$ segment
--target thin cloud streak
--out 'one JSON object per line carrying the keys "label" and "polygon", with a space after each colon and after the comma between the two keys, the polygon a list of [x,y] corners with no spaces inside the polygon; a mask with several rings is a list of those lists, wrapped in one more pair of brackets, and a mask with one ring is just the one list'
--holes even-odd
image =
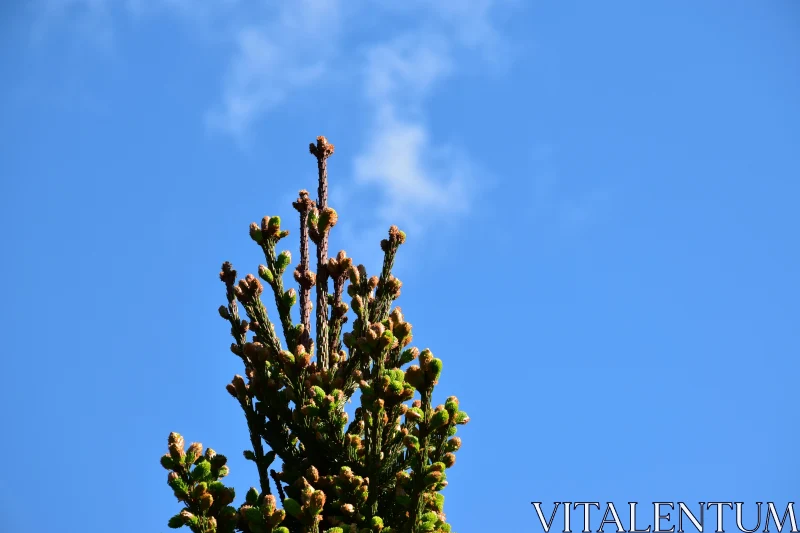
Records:
{"label": "thin cloud streak", "polygon": [[[468,5],[452,0],[430,3],[416,0],[400,5],[383,5],[365,0],[289,0],[253,3],[231,0],[217,2],[177,0],[129,0],[116,6],[130,16],[139,18],[169,15],[194,22],[195,29],[216,41],[227,42],[233,49],[221,83],[220,99],[204,112],[208,131],[229,135],[245,147],[254,128],[278,106],[288,105],[306,91],[329,82],[337,72],[361,72],[352,94],[360,95],[355,106],[368,116],[364,147],[353,157],[353,181],[362,192],[378,189],[383,207],[374,214],[372,224],[382,228],[390,220],[420,229],[440,218],[469,211],[477,163],[455,144],[442,143],[431,134],[427,109],[432,94],[478,58],[493,66],[507,60],[506,42],[493,23],[494,14],[509,5],[508,0],[476,0]],[[410,26],[376,42],[350,43],[365,53],[345,55],[343,51],[343,21],[357,25],[360,14],[392,20],[400,12],[409,16]],[[79,6],[112,35],[112,21],[106,0],[47,0],[53,13],[63,12],[65,5]],[[223,27],[226,37],[220,40],[219,29]]]}
{"label": "thin cloud streak", "polygon": [[254,123],[270,111],[287,100],[289,94],[308,87],[321,80],[328,71],[329,61],[337,48],[334,44],[339,31],[339,0],[295,0],[282,2],[275,17],[257,24],[250,24],[237,28],[235,37],[236,49],[225,79],[221,104],[207,113],[207,123],[210,127],[230,134],[240,140],[244,139]]}

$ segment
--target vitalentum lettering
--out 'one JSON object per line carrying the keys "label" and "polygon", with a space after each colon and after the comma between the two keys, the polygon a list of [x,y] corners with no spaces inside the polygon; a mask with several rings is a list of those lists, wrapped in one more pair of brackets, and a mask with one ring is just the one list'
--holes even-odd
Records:
{"label": "vitalentum lettering", "polygon": [[614,502],[606,502],[603,509],[600,502],[554,502],[552,509],[549,513],[544,510],[541,502],[531,502],[544,533],[684,533],[688,531],[703,533],[723,533],[727,531],[739,531],[743,533],[799,533],[793,502],[780,505],[773,502],[699,502],[692,504],[681,502],[653,502],[641,505],[637,502],[628,502],[619,507],[626,513],[620,513]]}

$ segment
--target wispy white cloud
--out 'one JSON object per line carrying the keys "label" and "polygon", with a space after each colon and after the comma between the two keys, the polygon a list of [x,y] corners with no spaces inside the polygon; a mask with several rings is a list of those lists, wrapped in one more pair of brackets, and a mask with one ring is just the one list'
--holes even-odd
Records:
{"label": "wispy white cloud", "polygon": [[448,40],[440,35],[409,34],[389,42],[376,45],[368,51],[364,72],[364,90],[373,118],[367,144],[354,161],[355,180],[359,183],[376,185],[384,195],[379,218],[407,225],[419,226],[432,216],[464,211],[468,205],[469,161],[452,147],[434,145],[425,120],[424,105],[427,97],[437,84],[453,73],[455,67]]}
{"label": "wispy white cloud", "polygon": [[[495,66],[504,64],[509,56],[505,42],[492,20],[493,11],[509,0],[477,0],[465,3],[448,0],[432,3],[415,0],[401,4],[381,4],[364,0],[354,0],[346,5],[336,0],[305,0],[281,4],[278,13],[265,23],[247,25],[238,30],[236,50],[225,79],[221,102],[207,116],[211,127],[231,134],[240,140],[245,140],[253,125],[264,118],[270,111],[311,86],[324,83],[333,72],[360,72],[362,100],[353,105],[369,118],[363,147],[353,160],[355,183],[381,195],[380,209],[373,223],[383,227],[388,221],[421,227],[439,217],[469,210],[475,162],[454,143],[438,142],[431,133],[427,108],[431,95],[465,66],[480,60]],[[360,16],[392,18],[398,14],[409,15],[410,25],[399,25],[405,29],[372,41],[351,43],[364,53],[355,55],[340,54],[343,13],[350,25],[357,25]]]}
{"label": "wispy white cloud", "polygon": [[443,34],[455,45],[476,54],[469,60],[480,59],[483,69],[487,66],[503,69],[509,66],[515,55],[514,51],[519,43],[512,44],[504,35],[499,21],[504,21],[513,14],[523,4],[523,0],[440,0],[433,2],[426,0],[407,0],[401,3],[388,3],[383,7],[391,12],[411,14],[420,20],[418,29],[427,30]]}
{"label": "wispy white cloud", "polygon": [[225,79],[221,104],[207,114],[208,124],[242,139],[252,124],[272,109],[286,100],[288,94],[319,81],[326,72],[326,64],[335,50],[330,44],[338,32],[340,11],[339,0],[292,0],[279,3],[276,7],[277,13],[258,24],[250,23],[236,29],[236,50]]}
{"label": "wispy white cloud", "polygon": [[325,64],[321,61],[314,61],[307,64],[296,64],[291,56],[287,56],[285,46],[272,40],[265,31],[254,27],[240,29],[237,39],[237,53],[225,80],[221,105],[208,113],[207,118],[209,125],[231,134],[240,139],[246,134],[253,122],[286,99],[288,93],[294,89],[304,87],[321,77],[325,71]]}
{"label": "wispy white cloud", "polygon": [[404,104],[408,106],[418,105],[423,98],[428,95],[434,85],[442,79],[452,74],[455,66],[451,54],[449,42],[441,36],[409,33],[387,42],[373,45],[367,50],[364,71],[365,94],[373,103],[384,104]]}
{"label": "wispy white cloud", "polygon": [[[193,22],[216,42],[225,43],[233,49],[222,77],[219,99],[206,110],[206,122],[211,131],[224,132],[245,143],[254,127],[279,105],[289,104],[344,72],[357,74],[348,78],[356,112],[368,117],[362,149],[353,157],[354,184],[383,196],[375,222],[383,227],[387,220],[421,227],[439,217],[469,210],[472,177],[477,164],[454,142],[443,142],[432,134],[428,105],[443,83],[480,61],[489,66],[503,65],[510,56],[507,44],[493,18],[517,0],[411,0],[401,3],[385,3],[372,0],[277,0],[250,2],[240,0],[125,0],[114,7],[138,18],[168,14]],[[98,24],[106,24],[110,36],[109,0],[41,0],[51,4],[52,18],[68,9],[83,9]],[[365,29],[368,23],[379,21],[401,29],[376,33]]]}
{"label": "wispy white cloud", "polygon": [[[474,178],[479,172],[479,164],[458,143],[437,141],[431,133],[428,107],[437,90],[463,70],[481,61],[493,67],[505,67],[509,58],[504,40],[493,24],[490,11],[501,2],[489,0],[465,3],[448,0],[432,3],[413,0],[385,8],[395,13],[414,11],[421,22],[399,34],[363,47],[362,90],[371,119],[363,148],[354,159],[354,177],[357,185],[368,186],[370,194],[378,190],[381,199],[376,204],[381,206],[366,225],[362,219],[357,226],[347,224],[339,230],[351,241],[370,244],[383,237],[389,223],[398,223],[415,238],[433,223],[452,220],[454,215],[468,212],[477,185]],[[380,265],[379,249],[356,247],[356,255],[370,264]],[[358,205],[360,199],[356,193],[349,191],[336,199],[348,205]]]}
{"label": "wispy white cloud", "polygon": [[428,130],[422,123],[401,120],[393,116],[385,116],[377,120],[369,143],[364,151],[354,159],[355,177],[358,183],[370,183],[379,185],[384,200],[379,213],[381,219],[410,225],[416,230],[431,217],[465,211],[469,205],[469,182],[471,178],[469,160],[460,160],[452,147],[436,147],[432,144]]}
{"label": "wispy white cloud", "polygon": [[454,143],[437,144],[430,131],[426,106],[432,93],[445,81],[476,62],[476,57],[494,66],[502,66],[509,57],[504,40],[493,24],[493,11],[503,2],[499,0],[477,0],[470,2],[447,0],[429,3],[417,0],[394,6],[393,10],[415,10],[426,15],[418,27],[388,41],[372,45],[367,54],[364,77],[365,93],[373,118],[368,144],[355,160],[355,175],[357,182],[375,184],[384,192],[381,218],[401,222],[411,229],[416,229],[442,217],[469,210],[477,163]]}

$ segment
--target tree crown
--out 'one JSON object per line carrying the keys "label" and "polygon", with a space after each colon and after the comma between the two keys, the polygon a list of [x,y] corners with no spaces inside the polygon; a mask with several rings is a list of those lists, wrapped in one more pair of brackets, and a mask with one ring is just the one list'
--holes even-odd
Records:
{"label": "tree crown", "polygon": [[[220,481],[228,472],[226,457],[196,442],[187,447],[182,436],[171,432],[161,464],[169,471],[168,484],[184,508],[168,521],[171,528],[187,526],[195,533],[361,533],[443,533],[451,530],[443,512],[446,469],[452,467],[461,442],[455,427],[470,421],[453,395],[443,405],[431,406],[432,394],[443,367],[430,350],[412,347],[412,326],[393,303],[400,295],[402,284],[392,273],[397,251],[407,235],[394,225],[380,244],[384,255],[380,274],[369,276],[363,265],[355,265],[343,250],[329,258],[328,237],[339,216],[328,204],[327,161],[335,149],[323,136],[308,146],[318,165],[318,196],[315,202],[304,189],[292,205],[299,214],[300,260],[293,273],[299,290],[284,287],[283,276],[292,261],[289,251],[277,252],[278,243],[289,235],[278,217],[266,217],[250,226],[250,235],[266,257],[256,276],[250,274],[239,280],[231,263],[223,263],[219,279],[224,283],[227,303],[219,308],[219,315],[228,322],[234,341],[229,348],[244,364],[244,376],[236,375],[226,388],[244,412],[252,447],[243,456],[256,464],[260,486],[251,488],[239,508],[232,506],[235,491]],[[265,283],[271,290],[277,312],[277,323],[272,323],[262,298]],[[344,406],[358,391],[360,404],[351,422]],[[309,241],[316,246],[316,271],[311,269]],[[291,314],[299,298],[300,323],[294,324]],[[350,332],[342,332],[351,311],[354,318]],[[314,330],[310,313],[316,307]],[[345,286],[351,304],[344,302]],[[280,470],[271,467],[280,458]]]}

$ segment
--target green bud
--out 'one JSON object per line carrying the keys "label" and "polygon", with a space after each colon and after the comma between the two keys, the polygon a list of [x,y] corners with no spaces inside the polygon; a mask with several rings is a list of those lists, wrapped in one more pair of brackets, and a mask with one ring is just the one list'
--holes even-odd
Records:
{"label": "green bud", "polygon": [[470,419],[466,412],[462,411],[460,411],[456,414],[455,419],[455,424],[462,425],[463,425],[468,423]]}
{"label": "green bud", "polygon": [[446,467],[444,463],[442,462],[435,462],[427,467],[427,471],[430,472],[439,471],[437,472],[442,472],[444,471]]}
{"label": "green bud", "polygon": [[279,216],[274,216],[269,218],[268,227],[268,231],[272,234],[277,234],[280,230],[281,220]]}
{"label": "green bud", "polygon": [[290,530],[286,527],[283,526],[273,529],[273,533],[290,533]]}
{"label": "green bud", "polygon": [[315,384],[312,388],[312,392],[314,396],[315,401],[319,402],[320,403],[322,402],[326,395],[324,390],[320,387],[316,385]]}
{"label": "green bud", "polygon": [[418,452],[420,448],[419,440],[416,436],[410,435],[406,435],[403,440],[403,441],[407,448],[411,449]]}
{"label": "green bud", "polygon": [[197,525],[199,521],[198,517],[185,509],[180,512],[182,516],[185,524],[191,527]]}
{"label": "green bud", "polygon": [[433,414],[430,420],[429,426],[431,430],[437,429],[447,424],[449,420],[449,415],[446,410],[442,410]]}
{"label": "green bud", "polygon": [[188,487],[186,483],[180,477],[176,477],[169,480],[168,485],[174,490],[175,496],[181,499],[188,497]]}
{"label": "green bud", "polygon": [[169,454],[165,454],[165,455],[161,457],[160,462],[161,466],[166,469],[168,470],[172,470],[175,466],[174,462]]}
{"label": "green bud", "polygon": [[291,262],[291,254],[288,250],[286,251],[282,251],[278,256],[276,260],[276,268],[279,273],[283,273],[288,266]]}
{"label": "green bud", "polygon": [[247,503],[251,505],[256,505],[258,500],[259,492],[255,487],[251,487],[246,494],[245,498]]}
{"label": "green bud", "polygon": [[416,389],[408,383],[404,383],[403,385],[403,389],[401,393],[401,399],[403,400],[407,400],[413,398]]}
{"label": "green bud", "polygon": [[306,404],[299,410],[302,414],[308,417],[314,418],[319,416],[320,410],[316,405],[310,404]]}
{"label": "green bud", "polygon": [[445,409],[453,416],[458,410],[459,403],[457,398],[454,396],[450,396],[452,397],[448,397],[445,403]]}
{"label": "green bud", "polygon": [[402,352],[400,356],[400,366],[404,365],[410,362],[415,359],[417,355],[415,350],[413,348],[407,349]]}
{"label": "green bud", "polygon": [[229,309],[225,306],[220,306],[218,310],[218,311],[220,315],[223,319],[228,320],[230,319]]}
{"label": "green bud", "polygon": [[298,519],[302,514],[302,509],[300,503],[295,500],[291,498],[286,498],[283,502],[284,511]]}
{"label": "green bud", "polygon": [[425,485],[432,485],[438,483],[443,480],[444,476],[443,472],[438,471],[434,471],[425,475],[424,481]]}
{"label": "green bud", "polygon": [[205,460],[197,464],[196,464],[190,475],[192,480],[196,482],[202,481],[206,479],[210,476],[211,472],[211,464]]}
{"label": "green bud", "polygon": [[250,224],[249,231],[250,236],[252,240],[259,244],[263,243],[263,237],[262,232],[257,223],[254,222]]}
{"label": "green bud", "polygon": [[187,450],[183,460],[184,465],[188,466],[193,464],[202,454],[202,445],[199,443],[192,443]]}
{"label": "green bud", "polygon": [[434,358],[429,364],[426,370],[427,377],[430,382],[435,384],[438,380],[441,374],[443,364],[441,359]]}
{"label": "green bud", "polygon": [[212,482],[207,484],[207,489],[214,494],[218,494],[222,493],[225,489],[225,487],[223,483],[219,481],[214,481]]}
{"label": "green bud", "polygon": [[208,484],[204,482],[203,482],[196,484],[193,488],[191,492],[193,497],[195,498],[199,498],[202,494],[208,490]]}
{"label": "green bud", "polygon": [[259,270],[258,268],[259,275],[263,280],[270,284],[273,284],[274,278],[272,272],[264,265],[259,265]]}
{"label": "green bud", "polygon": [[274,461],[277,455],[277,453],[273,450],[271,450],[265,454],[264,458],[264,462],[267,466],[271,465]]}
{"label": "green bud", "polygon": [[423,514],[421,518],[421,529],[424,531],[432,531],[435,527],[435,525],[438,521],[438,515],[431,511],[430,511]]}
{"label": "green bud", "polygon": [[373,531],[379,532],[384,529],[384,525],[383,520],[379,517],[377,516],[373,516],[370,522],[370,527],[371,527]]}
{"label": "green bud", "polygon": [[423,418],[424,414],[420,408],[416,407],[411,407],[413,408],[408,409],[406,413],[406,417],[411,420],[419,420]]}
{"label": "green bud", "polygon": [[399,396],[403,393],[404,383],[401,381],[391,381],[388,388],[389,392],[394,395]]}
{"label": "green bud", "polygon": [[295,360],[295,359],[294,355],[290,352],[286,350],[284,350],[279,353],[279,357],[286,363],[290,364],[294,364]]}
{"label": "green bud", "polygon": [[245,518],[250,522],[254,524],[259,524],[263,521],[263,517],[261,512],[259,508],[255,507],[248,507],[245,511]]}
{"label": "green bud", "polygon": [[335,210],[327,206],[320,214],[317,224],[320,234],[328,230],[334,226],[338,220],[338,216]]}
{"label": "green bud", "polygon": [[290,308],[295,305],[297,300],[297,296],[296,292],[294,288],[291,288],[284,293],[282,298],[284,306]]}
{"label": "green bud", "polygon": [[334,527],[332,528],[326,529],[324,533],[344,533],[344,529],[340,527]]}
{"label": "green bud", "polygon": [[245,450],[243,453],[244,458],[251,461],[256,461],[256,457],[253,451],[249,450]]}
{"label": "green bud", "polygon": [[384,349],[390,347],[394,341],[394,336],[390,330],[385,330],[381,336],[378,340],[379,348]]}
{"label": "green bud", "polygon": [[169,519],[168,524],[168,528],[176,529],[180,528],[184,526],[184,520],[181,514],[176,514]]}
{"label": "green bud", "polygon": [[436,493],[434,496],[434,506],[438,512],[442,512],[443,511],[444,503],[444,499],[445,499],[444,495],[440,493]]}

